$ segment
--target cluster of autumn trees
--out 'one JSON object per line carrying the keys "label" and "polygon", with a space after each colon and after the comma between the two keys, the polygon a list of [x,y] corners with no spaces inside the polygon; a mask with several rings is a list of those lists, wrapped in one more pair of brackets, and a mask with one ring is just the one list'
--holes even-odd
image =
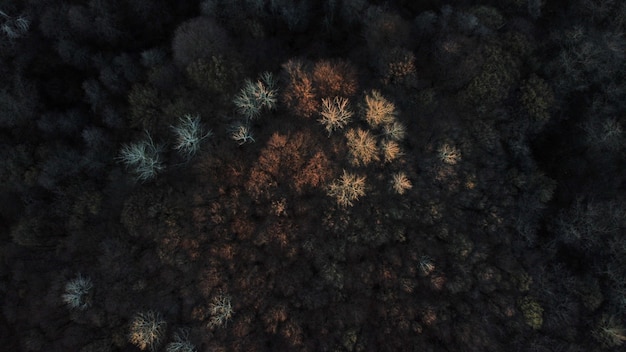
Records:
{"label": "cluster of autumn trees", "polygon": [[470,1],[284,0],[123,1],[5,0],[0,5],[0,319],[0,336],[7,349],[30,351],[355,351],[451,350],[456,351],[615,351],[626,343],[626,294],[625,103],[626,3],[610,0],[543,1],[539,0]]}

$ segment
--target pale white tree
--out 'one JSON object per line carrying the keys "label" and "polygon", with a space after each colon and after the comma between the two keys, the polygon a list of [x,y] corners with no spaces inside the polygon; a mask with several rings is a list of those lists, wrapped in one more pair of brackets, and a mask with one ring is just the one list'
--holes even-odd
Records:
{"label": "pale white tree", "polygon": [[173,336],[173,341],[167,344],[165,348],[166,348],[166,352],[197,352],[196,348],[189,340],[189,331],[185,329],[179,329]]}
{"label": "pale white tree", "polygon": [[214,328],[226,326],[228,322],[232,317],[234,313],[231,302],[231,297],[227,295],[221,293],[214,297],[209,307],[210,312],[211,316],[208,325],[210,328]]}
{"label": "pale white tree", "polygon": [[118,159],[136,174],[137,179],[140,181],[146,181],[152,179],[161,171],[165,168],[160,156],[164,146],[155,144],[147,130],[146,132],[146,138],[137,142],[123,145],[120,152]]}
{"label": "pale white tree", "polygon": [[201,142],[212,135],[212,130],[205,131],[200,121],[200,116],[187,114],[179,119],[179,124],[171,127],[176,137],[176,143],[173,148],[186,157],[191,158],[200,148]]}
{"label": "pale white tree", "polygon": [[70,308],[82,310],[88,308],[91,304],[89,297],[90,292],[93,287],[92,281],[87,277],[85,277],[78,273],[77,277],[67,282],[65,286],[65,291],[62,296],[63,302],[67,304]]}
{"label": "pale white tree", "polygon": [[260,75],[260,79],[255,82],[248,79],[244,82],[244,86],[233,100],[238,112],[248,120],[250,120],[258,117],[263,109],[275,109],[278,96],[278,92],[276,88],[276,84],[272,74],[268,72],[265,72]]}

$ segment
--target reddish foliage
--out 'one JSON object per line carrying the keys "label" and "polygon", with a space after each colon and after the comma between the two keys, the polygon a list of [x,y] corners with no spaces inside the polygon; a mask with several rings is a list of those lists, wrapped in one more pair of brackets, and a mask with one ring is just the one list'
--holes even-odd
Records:
{"label": "reddish foliage", "polygon": [[348,97],[353,96],[356,92],[358,87],[356,70],[348,61],[340,60],[320,60],[315,65],[312,74],[314,85],[320,97],[333,97],[337,96]]}
{"label": "reddish foliage", "polygon": [[304,132],[298,132],[292,135],[283,135],[275,132],[270,138],[266,146],[261,152],[257,161],[250,171],[250,177],[246,184],[246,189],[253,199],[258,200],[262,199],[269,200],[273,195],[282,193],[278,189],[284,192],[295,190],[296,194],[300,194],[308,187],[318,187],[330,177],[329,163],[324,153],[319,146],[314,145],[310,137]]}
{"label": "reddish foliage", "polygon": [[320,102],[315,93],[311,76],[303,62],[296,60],[291,60],[283,65],[284,75],[284,80],[287,82],[285,87],[282,91],[282,100],[289,110],[299,116],[307,118],[311,117],[318,109]]}

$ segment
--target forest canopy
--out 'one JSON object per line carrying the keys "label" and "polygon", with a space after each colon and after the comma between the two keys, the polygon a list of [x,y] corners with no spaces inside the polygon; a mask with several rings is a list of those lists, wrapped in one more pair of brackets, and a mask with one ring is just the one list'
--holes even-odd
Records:
{"label": "forest canopy", "polygon": [[36,351],[516,351],[617,351],[626,344],[626,63],[626,2],[611,0],[389,0],[132,0],[3,0],[0,7],[0,340],[7,350]]}

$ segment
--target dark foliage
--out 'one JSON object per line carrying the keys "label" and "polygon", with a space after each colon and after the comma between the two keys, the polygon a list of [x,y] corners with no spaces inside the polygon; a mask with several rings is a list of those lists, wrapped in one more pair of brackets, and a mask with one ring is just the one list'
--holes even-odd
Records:
{"label": "dark foliage", "polygon": [[204,351],[619,351],[626,344],[626,198],[625,72],[626,4],[617,0],[544,1],[532,0],[477,1],[277,0],[130,1],[8,0],[0,4],[0,335],[3,349],[25,351],[176,351],[174,343]]}

